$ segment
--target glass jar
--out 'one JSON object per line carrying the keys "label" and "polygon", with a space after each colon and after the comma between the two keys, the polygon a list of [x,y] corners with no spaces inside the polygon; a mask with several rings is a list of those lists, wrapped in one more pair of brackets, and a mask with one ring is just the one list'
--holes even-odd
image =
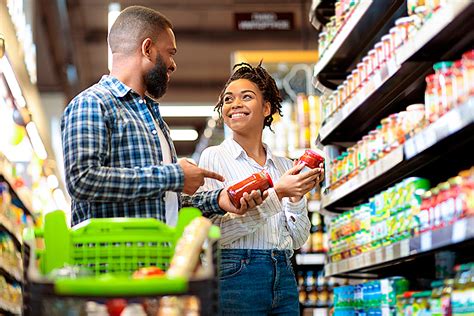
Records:
{"label": "glass jar", "polygon": [[375,72],[375,70],[379,68],[379,63],[377,53],[375,49],[373,49],[368,52],[368,55],[371,61],[372,71],[371,73]]}
{"label": "glass jar", "polygon": [[464,67],[463,72],[464,89],[465,93],[469,96],[474,96],[474,50],[470,50],[462,55],[462,59]]}
{"label": "glass jar", "polygon": [[440,189],[437,202],[438,202],[440,210],[441,220],[441,226],[443,227],[449,224],[452,220],[454,216],[454,213],[450,211],[448,200],[449,200],[450,190],[450,186],[448,182],[443,182],[439,184],[439,189]]}
{"label": "glass jar", "polygon": [[405,133],[410,135],[418,133],[424,126],[425,114],[425,104],[419,103],[421,104],[414,104],[410,105],[406,108],[408,124],[407,125],[408,129]]}
{"label": "glass jar", "polygon": [[351,99],[353,95],[354,89],[354,83],[353,76],[352,74],[347,77],[347,100]]}
{"label": "glass jar", "polygon": [[362,61],[364,63],[365,67],[366,81],[369,80],[373,73],[373,65],[371,57],[367,56],[363,58]]}
{"label": "glass jar", "polygon": [[337,105],[336,112],[341,108],[344,106],[345,98],[344,91],[344,87],[345,86],[341,85],[339,87],[338,85],[337,94],[338,98],[337,99]]}
{"label": "glass jar", "polygon": [[343,89],[342,100],[342,107],[344,107],[347,103],[349,99],[349,91],[348,80],[344,80],[342,84]]}
{"label": "glass jar", "polygon": [[361,82],[360,81],[359,71],[356,67],[351,73],[353,78],[353,91],[354,95],[359,89],[360,85]]}
{"label": "glass jar", "polygon": [[452,83],[453,97],[452,101],[454,106],[460,105],[467,101],[467,95],[464,90],[464,81],[463,74],[464,70],[463,59],[457,61],[453,64],[452,71],[452,77],[451,79]]}
{"label": "glass jar", "polygon": [[390,152],[391,148],[392,140],[390,128],[390,120],[389,118],[385,118],[381,120],[381,128],[382,144],[383,142],[382,148],[382,152],[386,153]]}
{"label": "glass jar", "polygon": [[319,40],[318,38],[319,46],[319,52],[320,56],[324,56],[323,55],[328,45],[328,36],[327,32],[321,32],[319,35]]}
{"label": "glass jar", "polygon": [[347,156],[347,165],[346,172],[349,177],[352,177],[353,175],[354,170],[356,169],[356,165],[355,160],[356,160],[355,149],[354,147],[350,147],[347,151],[348,155]]}
{"label": "glass jar", "polygon": [[376,52],[377,64],[378,65],[377,68],[378,68],[382,67],[386,60],[386,57],[385,57],[383,44],[381,42],[377,42],[374,47]]}
{"label": "glass jar", "polygon": [[411,19],[410,17],[403,17],[396,20],[395,23],[400,40],[400,45],[403,45],[409,38],[409,33],[410,29]]}
{"label": "glass jar", "polygon": [[367,78],[366,67],[365,63],[363,62],[361,62],[357,64],[357,68],[359,76],[359,87],[362,87]]}
{"label": "glass jar", "polygon": [[387,149],[391,150],[398,147],[401,143],[402,142],[399,142],[400,138],[399,136],[401,128],[401,123],[400,116],[397,112],[393,114],[389,115],[388,120],[389,118],[389,148]]}
{"label": "glass jar", "polygon": [[438,76],[439,84],[439,88],[438,93],[440,97],[439,105],[441,106],[440,116],[441,116],[448,112],[452,107],[453,102],[452,101],[453,97],[452,80],[452,71],[451,67],[453,66],[453,62],[445,61],[446,62],[441,62],[434,64],[433,68]]}
{"label": "glass jar", "polygon": [[360,167],[361,169],[365,169],[367,167],[369,159],[369,154],[368,150],[369,140],[370,139],[369,135],[366,135],[362,137],[362,143],[363,141],[362,147],[360,150],[360,161],[361,159]]}
{"label": "glass jar", "polygon": [[449,179],[448,181],[450,185],[450,193],[448,199],[449,200],[448,207],[452,208],[454,214],[453,219],[454,221],[463,217],[465,212],[466,206],[466,200],[465,195],[462,189],[463,185],[463,179],[460,175]]}
{"label": "glass jar", "polygon": [[440,208],[438,204],[439,198],[439,187],[435,187],[431,189],[432,195],[432,200],[430,212],[430,221],[431,229],[435,229],[439,227],[441,223],[441,213]]}
{"label": "glass jar", "polygon": [[425,115],[427,122],[432,123],[439,118],[439,114],[438,97],[437,95],[439,82],[437,74],[431,74],[425,78],[427,86],[425,92],[425,96],[424,96],[426,108],[425,106]]}
{"label": "glass jar", "polygon": [[309,149],[307,149],[297,162],[297,164],[304,164],[306,168],[307,167],[311,169],[313,169],[318,168],[320,164],[324,164],[325,159],[324,158],[324,154],[320,151]]}
{"label": "glass jar", "polygon": [[342,180],[345,181],[344,179],[346,178],[349,172],[347,171],[349,170],[348,165],[348,153],[347,151],[343,153],[342,154]]}
{"label": "glass jar", "polygon": [[231,186],[227,190],[231,203],[237,208],[241,207],[240,200],[243,196],[244,192],[250,194],[251,191],[256,190],[260,190],[262,193],[269,188],[273,187],[273,182],[270,176],[266,170],[260,171],[262,172],[252,174],[251,176]]}
{"label": "glass jar", "polygon": [[359,171],[364,169],[365,167],[365,157],[364,146],[364,142],[363,140],[359,140],[356,145],[356,153],[357,159],[356,157],[357,164],[357,168]]}
{"label": "glass jar", "polygon": [[389,35],[385,35],[381,37],[381,41],[382,39],[383,51],[385,58],[387,61],[392,58],[393,54],[393,48],[392,37]]}
{"label": "glass jar", "polygon": [[369,132],[368,146],[367,149],[368,159],[368,164],[371,164],[378,160],[378,142],[377,138],[379,133],[378,130],[373,130]]}
{"label": "glass jar", "polygon": [[393,50],[395,51],[400,47],[402,43],[402,39],[400,35],[397,27],[392,27],[389,31],[389,36],[390,34]]}

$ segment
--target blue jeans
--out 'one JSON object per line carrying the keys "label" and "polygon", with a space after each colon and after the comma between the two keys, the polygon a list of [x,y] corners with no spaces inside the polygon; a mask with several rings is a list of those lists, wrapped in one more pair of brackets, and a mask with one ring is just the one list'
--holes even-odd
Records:
{"label": "blue jeans", "polygon": [[290,250],[265,250],[243,249],[221,249],[220,294],[221,310],[223,316],[234,315],[299,315],[299,303],[297,285],[290,259]]}

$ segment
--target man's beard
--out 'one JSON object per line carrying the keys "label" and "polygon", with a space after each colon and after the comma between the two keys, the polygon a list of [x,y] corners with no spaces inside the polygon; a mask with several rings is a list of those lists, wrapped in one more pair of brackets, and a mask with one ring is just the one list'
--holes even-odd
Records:
{"label": "man's beard", "polygon": [[151,97],[158,99],[162,97],[166,92],[168,84],[167,67],[163,60],[161,58],[159,54],[157,57],[155,66],[145,75],[144,79],[146,87],[146,90]]}

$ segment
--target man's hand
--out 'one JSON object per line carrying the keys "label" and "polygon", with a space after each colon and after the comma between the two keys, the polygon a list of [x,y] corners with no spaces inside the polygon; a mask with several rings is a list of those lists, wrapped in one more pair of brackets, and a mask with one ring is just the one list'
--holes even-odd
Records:
{"label": "man's hand", "polygon": [[260,190],[254,190],[249,194],[245,192],[240,200],[241,205],[240,209],[236,208],[232,203],[227,193],[227,188],[223,189],[219,196],[218,201],[220,208],[226,211],[226,212],[241,215],[245,214],[248,210],[257,206],[258,205],[262,204],[264,200],[268,197],[268,192],[264,191],[262,195]]}
{"label": "man's hand", "polygon": [[215,179],[219,181],[224,181],[223,176],[211,171],[204,169],[200,168],[193,163],[187,159],[180,159],[178,162],[183,170],[184,174],[184,182],[183,193],[190,195],[194,194],[200,186],[204,185],[204,178],[211,178]]}

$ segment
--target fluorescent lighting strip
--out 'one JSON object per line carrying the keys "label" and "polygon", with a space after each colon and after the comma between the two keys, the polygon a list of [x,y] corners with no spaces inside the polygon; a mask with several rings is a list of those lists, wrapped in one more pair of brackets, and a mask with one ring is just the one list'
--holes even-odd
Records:
{"label": "fluorescent lighting strip", "polygon": [[34,122],[31,122],[26,125],[26,129],[28,133],[32,146],[35,152],[38,157],[39,158],[43,160],[47,158],[47,153],[36,126]]}
{"label": "fluorescent lighting strip", "polygon": [[170,131],[170,135],[173,141],[195,141],[198,137],[199,136],[197,131],[193,129],[171,129]]}
{"label": "fluorescent lighting strip", "polygon": [[160,105],[159,109],[162,117],[212,117],[214,114],[214,106],[198,105],[193,106],[187,105],[171,105],[173,106]]}
{"label": "fluorescent lighting strip", "polygon": [[16,102],[19,107],[23,107],[26,106],[26,102],[22,94],[22,92],[11,65],[6,56],[4,56],[4,57],[0,59],[0,72],[2,72],[5,77],[6,80],[10,90]]}

